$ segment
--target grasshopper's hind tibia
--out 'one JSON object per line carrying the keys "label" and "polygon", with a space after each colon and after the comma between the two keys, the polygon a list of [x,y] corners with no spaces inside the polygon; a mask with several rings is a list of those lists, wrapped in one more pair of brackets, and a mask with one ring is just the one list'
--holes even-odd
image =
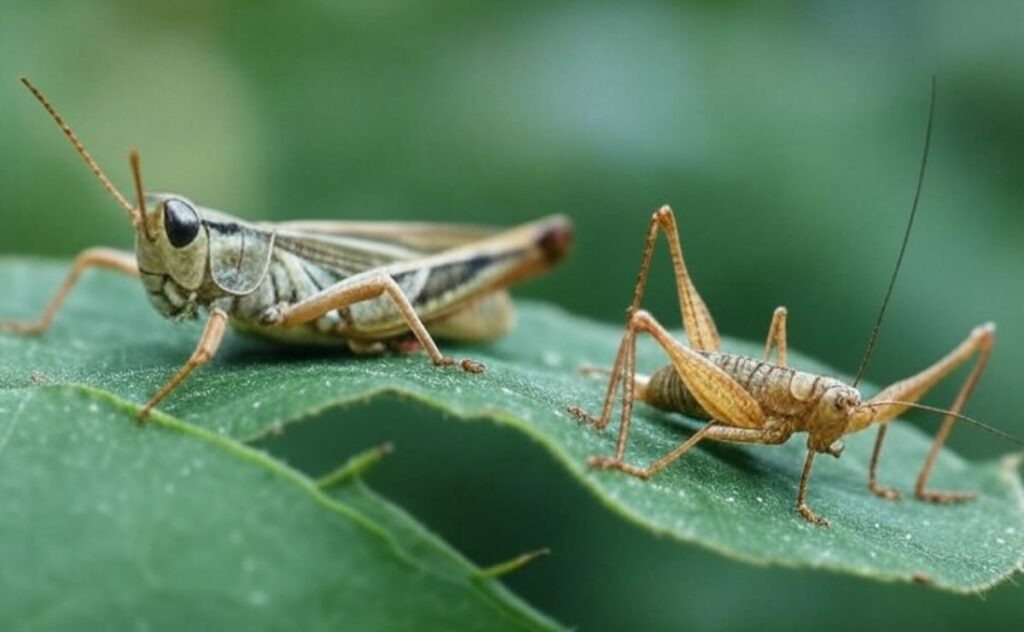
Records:
{"label": "grasshopper's hind tibia", "polygon": [[[297,304],[285,307],[275,316],[274,324],[286,327],[298,325],[312,321],[333,310],[340,310],[359,302],[372,300],[387,296],[401,315],[410,330],[436,366],[449,366],[455,364],[455,360],[442,354],[416,311],[395,280],[387,273],[378,273],[343,281]],[[458,363],[464,371],[475,373],[483,372],[484,366],[480,363],[467,358]]]}
{"label": "grasshopper's hind tibia", "polygon": [[[908,408],[896,402],[915,403],[940,381],[977,354],[975,363],[960,389],[935,438],[929,453],[916,480],[915,495],[920,499],[932,502],[953,502],[973,499],[973,494],[962,492],[933,491],[926,488],[938,454],[948,437],[957,419],[952,415],[960,413],[972,393],[988,362],[994,342],[995,328],[992,323],[976,327],[962,343],[945,357],[912,377],[897,382],[884,389],[865,404],[866,413],[858,417],[853,432],[875,422],[881,422],[869,468],[869,487],[875,494],[888,499],[899,499],[898,491],[877,484],[877,468],[887,428],[887,421],[894,419]],[[891,402],[895,403],[871,406],[872,402]]]}
{"label": "grasshopper's hind tibia", "polygon": [[80,279],[83,272],[90,268],[103,268],[115,271],[128,276],[139,277],[139,271],[134,255],[128,252],[105,248],[93,248],[82,252],[75,259],[67,275],[56,293],[46,306],[38,319],[28,323],[9,321],[0,321],[0,332],[24,334],[41,334],[49,328],[55,316],[69,294]]}

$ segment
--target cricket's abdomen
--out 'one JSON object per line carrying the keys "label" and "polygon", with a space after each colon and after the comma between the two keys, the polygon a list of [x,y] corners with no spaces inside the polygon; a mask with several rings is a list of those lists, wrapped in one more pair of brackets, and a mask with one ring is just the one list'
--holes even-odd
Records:
{"label": "cricket's abdomen", "polygon": [[[842,383],[835,379],[796,370],[750,357],[718,352],[699,352],[731,377],[758,402],[767,417],[792,420],[795,429],[803,429],[804,421],[809,419],[825,391]],[[644,392],[644,401],[657,408],[680,413],[693,417],[706,419],[710,417],[680,377],[674,366],[670,365],[659,370],[651,376]],[[728,425],[729,420],[718,420]]]}

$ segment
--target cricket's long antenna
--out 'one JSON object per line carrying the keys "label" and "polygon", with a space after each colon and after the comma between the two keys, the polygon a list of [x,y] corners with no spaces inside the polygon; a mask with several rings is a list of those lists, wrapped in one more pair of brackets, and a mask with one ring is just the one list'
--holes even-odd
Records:
{"label": "cricket's long antenna", "polygon": [[888,405],[898,405],[938,413],[956,418],[964,421],[1013,443],[1020,446],[1024,447],[1024,441],[1003,431],[970,417],[944,409],[916,403],[897,401],[886,401],[868,402],[861,405],[864,407],[874,407]]}
{"label": "cricket's long antenna", "polygon": [[929,152],[936,100],[936,78],[933,74],[931,78],[931,93],[923,153],[915,193],[910,214],[897,261],[879,312],[871,332],[865,352],[853,382],[854,388],[858,384],[865,372],[876,342],[880,327],[898,275],[906,250],[916,214],[921,193]]}
{"label": "cricket's long antenna", "polygon": [[140,225],[141,217],[136,210],[112,183],[86,149],[77,136],[44,96],[41,91],[26,78],[21,76],[21,81],[42,105],[54,120],[104,188],[118,203],[125,211],[135,226]]}

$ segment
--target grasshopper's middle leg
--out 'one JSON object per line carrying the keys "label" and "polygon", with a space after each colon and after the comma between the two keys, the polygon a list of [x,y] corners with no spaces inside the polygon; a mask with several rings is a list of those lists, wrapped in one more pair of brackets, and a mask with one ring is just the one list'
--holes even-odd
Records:
{"label": "grasshopper's middle leg", "polygon": [[6,332],[24,334],[39,334],[45,332],[51,324],[54,317],[86,269],[95,267],[110,269],[128,276],[139,277],[139,270],[134,255],[129,252],[106,248],[92,248],[79,253],[60,287],[36,321],[28,323],[0,321],[0,332]]}
{"label": "grasshopper's middle leg", "polygon": [[[874,402],[892,401],[914,403],[939,382],[976,354],[977,359],[949,410],[955,414],[960,413],[974,389],[990,357],[994,341],[995,327],[991,322],[974,329],[962,343],[945,357],[917,374],[885,388],[866,403],[865,413],[857,416],[850,431],[856,431],[874,422],[886,422],[895,418],[908,408],[897,403],[869,406]],[[953,502],[973,499],[973,494],[962,492],[944,492],[927,490],[927,484],[937,456],[951,431],[956,419],[951,415],[946,417],[937,433],[930,451],[916,480],[915,493],[919,499],[934,502]],[[888,424],[881,423],[869,467],[869,487],[875,494],[888,499],[899,499],[899,493],[895,490],[878,485],[876,477],[878,463]]]}
{"label": "grasshopper's middle leg", "polygon": [[[442,354],[419,316],[401,288],[390,275],[382,273],[352,282],[342,282],[302,301],[294,305],[283,308],[274,319],[273,323],[286,327],[302,324],[316,319],[333,310],[340,309],[359,302],[375,299],[385,295],[389,297],[416,338],[435,366],[449,366],[455,364],[455,360]],[[465,358],[459,364],[464,371],[478,373],[484,370],[483,364]]]}

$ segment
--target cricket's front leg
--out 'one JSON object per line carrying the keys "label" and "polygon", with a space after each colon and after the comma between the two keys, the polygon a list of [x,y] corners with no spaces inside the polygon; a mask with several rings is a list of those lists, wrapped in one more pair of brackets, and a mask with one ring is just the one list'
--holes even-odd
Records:
{"label": "cricket's front leg", "polygon": [[[926,488],[938,454],[948,437],[956,420],[953,415],[960,413],[978,382],[990,357],[994,342],[995,324],[989,323],[978,327],[955,349],[945,357],[916,375],[896,383],[884,389],[868,401],[855,416],[849,431],[859,430],[874,422],[888,422],[901,414],[909,407],[903,406],[898,402],[915,403],[940,381],[966,362],[973,356],[977,355],[977,359],[949,410],[953,414],[945,417],[916,480],[915,493],[919,499],[939,503],[966,501],[974,498],[973,494],[965,492],[933,491]],[[899,493],[895,490],[878,485],[876,477],[878,463],[888,424],[881,423],[869,467],[869,487],[873,493],[887,499],[899,499]]]}
{"label": "cricket's front leg", "polygon": [[[375,299],[385,295],[389,297],[416,338],[435,366],[449,366],[455,364],[455,360],[442,354],[413,306],[400,287],[389,274],[379,273],[359,280],[342,282],[308,298],[294,305],[285,307],[275,314],[268,314],[265,318],[268,324],[279,325],[285,327],[295,326],[315,320],[330,311],[343,308],[363,301]],[[468,359],[464,359],[458,363],[465,372],[480,373],[485,369],[484,364]]]}
{"label": "cricket's front leg", "polygon": [[182,367],[149,401],[138,414],[137,419],[140,423],[144,422],[151,411],[161,401],[171,393],[195,370],[209,361],[215,354],[225,333],[228,316],[221,308],[214,308],[210,314],[198,343],[190,358]]}
{"label": "cricket's front leg", "polygon": [[799,485],[797,503],[797,511],[808,521],[817,525],[826,527],[830,526],[830,521],[812,511],[806,501],[806,497],[810,473],[816,452],[809,447],[806,459],[803,468]]}
{"label": "cricket's front leg", "polygon": [[75,259],[70,270],[56,293],[44,309],[40,317],[35,321],[27,323],[10,321],[0,321],[0,332],[23,334],[41,334],[49,328],[55,315],[86,269],[95,267],[113,270],[129,276],[139,277],[139,270],[133,253],[107,248],[91,248],[80,253]]}

